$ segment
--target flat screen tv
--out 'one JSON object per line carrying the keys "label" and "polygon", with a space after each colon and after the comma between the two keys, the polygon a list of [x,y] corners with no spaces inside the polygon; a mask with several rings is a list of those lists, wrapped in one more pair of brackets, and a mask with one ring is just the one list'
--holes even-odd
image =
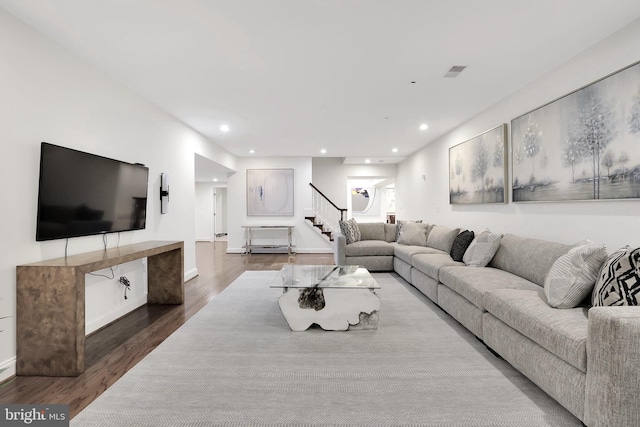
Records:
{"label": "flat screen tv", "polygon": [[147,190],[148,186],[148,168],[138,164],[133,164],[43,142],[41,148],[36,240],[41,241],[116,232],[144,229],[146,224]]}

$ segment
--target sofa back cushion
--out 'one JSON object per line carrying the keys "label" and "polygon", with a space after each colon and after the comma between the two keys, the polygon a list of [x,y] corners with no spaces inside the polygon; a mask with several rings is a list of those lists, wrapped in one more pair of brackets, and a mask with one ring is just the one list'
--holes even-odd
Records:
{"label": "sofa back cushion", "polygon": [[441,250],[447,253],[449,253],[451,249],[453,242],[461,230],[458,228],[453,229],[445,226],[434,225],[428,233],[426,245],[429,247]]}
{"label": "sofa back cushion", "polygon": [[426,246],[427,237],[428,229],[428,224],[418,223],[405,223],[401,226],[397,242],[400,244],[415,246]]}
{"label": "sofa back cushion", "polygon": [[384,225],[385,241],[390,243],[396,241],[397,229],[397,224],[389,224],[385,223]]}
{"label": "sofa back cushion", "polygon": [[385,230],[384,223],[380,222],[373,223],[357,223],[361,234],[361,240],[378,240],[385,241]]}
{"label": "sofa back cushion", "polygon": [[517,275],[543,287],[545,279],[549,271],[557,258],[567,253],[574,245],[570,245],[537,239],[520,237],[512,234],[504,234],[497,252],[488,265]]}

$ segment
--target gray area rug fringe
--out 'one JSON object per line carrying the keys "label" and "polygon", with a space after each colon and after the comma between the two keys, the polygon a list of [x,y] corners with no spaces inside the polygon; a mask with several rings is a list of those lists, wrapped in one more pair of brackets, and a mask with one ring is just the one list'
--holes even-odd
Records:
{"label": "gray area rug fringe", "polygon": [[275,271],[248,271],[240,277],[71,421],[72,426],[445,426],[582,426],[577,419],[507,363],[493,355],[469,332],[394,273],[375,273],[374,278],[382,285],[379,329],[366,331],[329,332],[314,328],[304,332],[291,332],[277,304],[281,290],[268,288]]}

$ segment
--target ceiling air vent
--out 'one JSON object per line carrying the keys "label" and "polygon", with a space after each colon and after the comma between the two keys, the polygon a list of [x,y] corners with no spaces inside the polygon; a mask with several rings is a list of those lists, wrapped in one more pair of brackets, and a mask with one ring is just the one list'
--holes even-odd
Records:
{"label": "ceiling air vent", "polygon": [[454,78],[458,76],[466,67],[467,66],[456,65],[452,66],[444,76],[446,78]]}

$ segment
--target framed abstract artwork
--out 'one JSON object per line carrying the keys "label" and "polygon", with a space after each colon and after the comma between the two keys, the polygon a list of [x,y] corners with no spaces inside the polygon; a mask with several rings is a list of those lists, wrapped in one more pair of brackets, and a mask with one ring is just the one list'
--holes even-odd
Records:
{"label": "framed abstract artwork", "polygon": [[511,125],[512,159],[513,170],[512,181],[512,198],[514,202],[525,202],[640,198],[640,63],[636,63],[512,120]]}
{"label": "framed abstract artwork", "polygon": [[294,169],[248,169],[246,177],[247,189],[247,216],[294,216]]}
{"label": "framed abstract artwork", "polygon": [[506,155],[507,125],[503,124],[450,148],[449,153],[449,186],[450,204],[506,203],[506,186],[507,178]]}

